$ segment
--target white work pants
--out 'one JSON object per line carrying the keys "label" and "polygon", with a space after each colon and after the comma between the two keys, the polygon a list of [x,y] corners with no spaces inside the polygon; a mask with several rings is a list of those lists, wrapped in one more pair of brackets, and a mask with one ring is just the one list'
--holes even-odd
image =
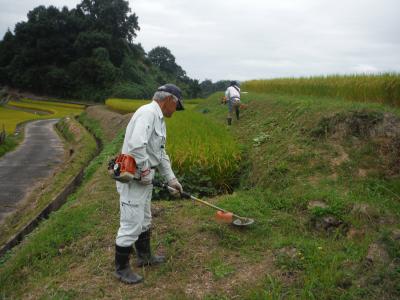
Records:
{"label": "white work pants", "polygon": [[125,190],[122,194],[120,191],[120,228],[119,228],[116,240],[116,244],[121,247],[128,247],[133,245],[141,233],[150,229],[152,217],[151,214],[151,201],[153,185],[143,185],[135,181],[126,184],[129,186],[129,191]]}

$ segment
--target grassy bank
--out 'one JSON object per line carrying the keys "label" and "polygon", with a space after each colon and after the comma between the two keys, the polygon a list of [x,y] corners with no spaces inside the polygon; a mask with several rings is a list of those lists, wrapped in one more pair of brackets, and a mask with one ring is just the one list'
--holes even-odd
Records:
{"label": "grassy bank", "polygon": [[242,89],[249,91],[263,93],[273,93],[291,95],[303,95],[325,97],[341,98],[353,101],[366,102],[375,102],[393,105],[400,106],[400,75],[395,73],[386,73],[388,74],[366,75],[352,75],[346,76],[338,75],[302,78],[288,78],[265,80],[257,80],[247,81],[242,84]]}
{"label": "grassy bank", "polygon": [[[340,299],[391,299],[399,297],[399,265],[397,261],[400,254],[400,242],[396,234],[400,226],[400,175],[398,166],[398,153],[395,145],[399,143],[400,135],[393,139],[394,153],[390,152],[384,138],[375,139],[357,130],[374,122],[387,112],[399,116],[399,110],[376,104],[364,104],[329,98],[280,96],[250,93],[242,99],[248,104],[248,109],[242,112],[242,120],[233,124],[232,132],[247,149],[248,167],[239,191],[233,195],[223,199],[220,204],[241,214],[256,217],[257,225],[248,235],[239,237],[228,228],[213,227],[221,239],[242,252],[250,251],[250,256],[259,256],[266,248],[274,251],[275,265],[280,271],[269,273],[265,271],[257,285],[247,291],[239,289],[238,294],[245,298],[263,299],[267,298]],[[208,110],[223,123],[226,107],[218,105],[218,97],[214,97],[213,104],[206,105]],[[328,120],[337,122],[337,132],[330,131]],[[311,207],[316,200],[325,203],[324,207]],[[339,131],[355,123],[355,131]],[[330,218],[335,221],[337,226],[323,223]],[[374,254],[374,248],[379,248],[380,254]]]}
{"label": "grassy bank", "polygon": [[[399,297],[399,267],[400,243],[395,231],[400,229],[399,177],[395,167],[387,171],[392,159],[389,148],[381,149],[382,143],[367,135],[357,135],[358,131],[334,131],[331,127],[342,128],[345,120],[361,119],[374,126],[379,123],[379,113],[399,115],[397,110],[377,104],[365,104],[327,98],[279,96],[249,93],[242,100],[249,106],[242,112],[240,121],[227,128],[225,124],[227,107],[219,104],[220,94],[214,95],[198,107],[198,111],[208,111],[204,118],[215,120],[233,135],[244,151],[247,163],[240,168],[241,185],[234,193],[207,200],[241,215],[256,218],[253,227],[242,229],[214,222],[214,210],[183,200],[153,202],[153,248],[167,256],[168,262],[161,266],[134,270],[145,276],[145,283],[134,287],[120,284],[112,277],[115,234],[119,225],[118,211],[119,205],[114,183],[105,172],[108,158],[120,150],[122,136],[107,144],[102,153],[90,167],[91,171],[84,185],[61,210],[56,213],[1,263],[0,286],[5,298],[34,298],[93,299],[97,298],[182,299],[361,299],[394,299]],[[317,201],[326,206],[309,205]],[[174,130],[168,132],[170,138]]]}

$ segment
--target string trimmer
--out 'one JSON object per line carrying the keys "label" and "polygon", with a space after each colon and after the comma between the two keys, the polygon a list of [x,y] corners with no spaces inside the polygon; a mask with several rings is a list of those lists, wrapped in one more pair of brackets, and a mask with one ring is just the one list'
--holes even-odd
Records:
{"label": "string trimmer", "polygon": [[[248,226],[254,223],[254,219],[249,218],[245,217],[242,217],[210,203],[204,200],[199,199],[190,194],[186,192],[182,192],[181,195],[182,198],[191,199],[197,202],[217,210],[216,217],[219,220],[228,223],[230,223],[236,226]],[[165,184],[158,183],[154,185],[165,188],[173,192],[176,192],[177,190]]]}

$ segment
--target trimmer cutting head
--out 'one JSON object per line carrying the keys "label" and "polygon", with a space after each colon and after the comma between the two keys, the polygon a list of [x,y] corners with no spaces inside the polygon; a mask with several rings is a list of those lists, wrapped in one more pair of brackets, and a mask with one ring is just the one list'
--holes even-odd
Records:
{"label": "trimmer cutting head", "polygon": [[236,226],[241,226],[239,227],[248,226],[254,223],[254,219],[249,218],[245,218],[241,219],[237,218],[238,219],[233,220],[232,224]]}

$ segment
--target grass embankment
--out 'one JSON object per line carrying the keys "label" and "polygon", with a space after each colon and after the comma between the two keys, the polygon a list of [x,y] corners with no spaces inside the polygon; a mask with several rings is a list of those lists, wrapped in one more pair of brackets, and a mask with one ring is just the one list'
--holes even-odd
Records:
{"label": "grass embankment", "polygon": [[[365,109],[380,111],[391,110],[376,104],[359,104],[336,100],[302,97],[279,97],[249,93],[243,100],[249,104],[240,121],[235,123],[230,129],[246,150],[249,163],[242,171],[241,187],[232,194],[209,200],[241,215],[256,218],[256,224],[243,230],[214,222],[213,211],[208,208],[195,206],[189,201],[161,201],[153,204],[153,247],[167,255],[169,261],[161,266],[134,270],[145,275],[145,282],[137,287],[120,284],[112,278],[115,234],[118,228],[118,197],[113,183],[105,172],[108,157],[119,151],[122,136],[108,144],[96,161],[101,166],[93,175],[67,205],[50,218],[3,262],[0,273],[0,285],[5,297],[24,298],[83,298],[200,299],[256,299],[281,298],[326,299],[343,298],[391,299],[399,297],[399,246],[399,242],[392,234],[394,229],[399,227],[399,178],[379,167],[379,145],[360,137],[333,137],[327,124],[322,118],[334,116],[336,112]],[[208,115],[225,125],[226,107],[219,104],[219,95],[213,95],[199,110],[209,109]],[[338,222],[328,227],[318,226],[327,215]],[[326,208],[308,208],[310,201],[317,199],[326,204]],[[381,159],[388,158],[387,152],[382,152]],[[321,135],[321,127],[326,131]]]}
{"label": "grass embankment", "polygon": [[[392,139],[370,131],[376,138],[368,136],[368,127],[379,123],[385,111],[400,115],[398,110],[376,104],[364,104],[335,99],[311,97],[271,96],[251,93],[243,98],[249,105],[248,110],[243,111],[240,123],[235,122],[232,131],[246,148],[249,159],[248,174],[243,179],[240,191],[222,200],[220,204],[242,214],[256,217],[257,225],[247,234],[239,237],[226,227],[219,233],[227,242],[243,251],[253,249],[252,256],[256,257],[263,253],[261,249],[272,249],[275,254],[275,266],[279,269],[278,273],[260,274],[259,281],[247,293],[243,290],[238,294],[251,298],[285,297],[313,299],[353,298],[390,299],[400,297],[400,266],[398,260],[400,253],[400,243],[398,235],[400,210],[400,180],[399,163],[400,123],[390,125],[398,136]],[[223,122],[226,107],[215,104],[207,108]],[[325,203],[327,208],[308,208],[314,199]],[[329,127],[336,122],[336,132]],[[394,133],[385,127],[384,132]],[[328,217],[333,217],[330,224]]]}
{"label": "grass embankment", "polygon": [[8,216],[0,227],[0,246],[5,243],[15,234],[21,230],[28,222],[32,220],[51,202],[80,171],[93,157],[97,149],[95,139],[77,121],[71,118],[66,118],[61,121],[56,126],[60,134],[65,141],[65,162],[54,171],[54,176],[36,184],[28,197],[17,211]]}
{"label": "grass embankment", "polygon": [[349,100],[363,102],[376,102],[400,106],[400,74],[394,73],[386,73],[388,74],[364,75],[352,75],[346,76],[340,75],[322,76],[318,76],[306,78],[286,78],[266,80],[257,80],[247,81],[242,84],[242,89],[248,91],[263,93],[273,93],[291,95],[305,95],[323,97],[338,97]]}

